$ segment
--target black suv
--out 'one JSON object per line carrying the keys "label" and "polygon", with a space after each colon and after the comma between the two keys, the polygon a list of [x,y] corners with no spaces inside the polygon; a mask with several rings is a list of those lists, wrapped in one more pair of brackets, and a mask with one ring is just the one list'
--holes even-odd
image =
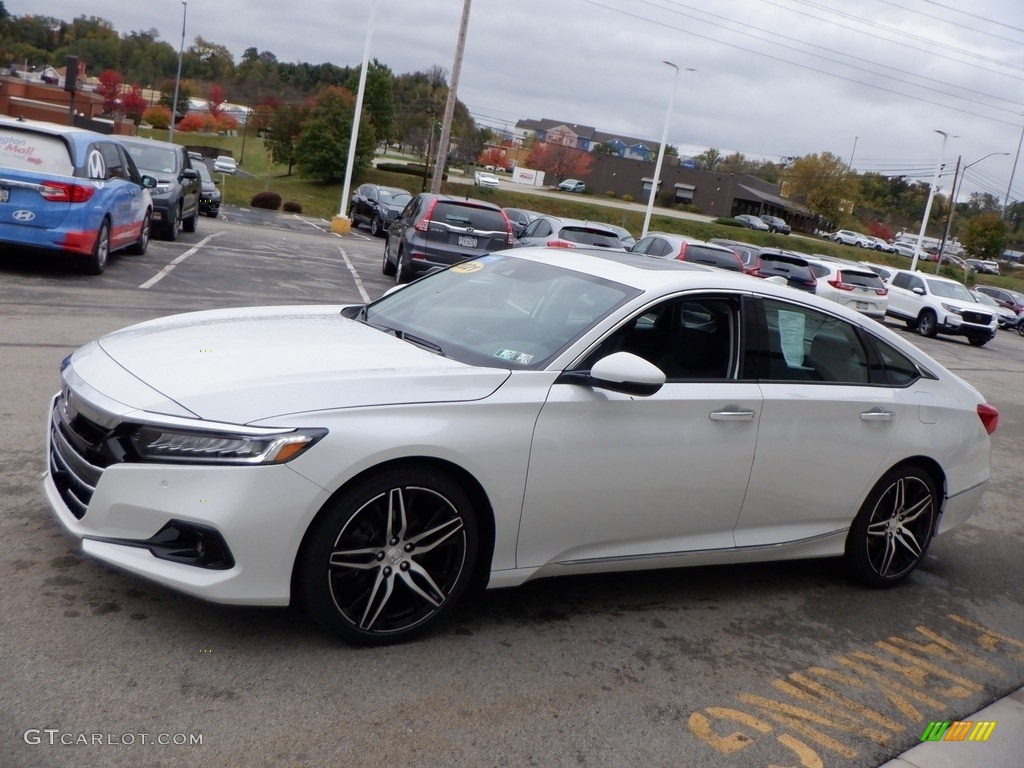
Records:
{"label": "black suv", "polygon": [[387,232],[382,267],[384,275],[395,276],[398,283],[408,282],[418,276],[494,251],[510,248],[514,242],[511,223],[501,208],[494,204],[479,200],[426,193],[414,195]]}
{"label": "black suv", "polygon": [[157,187],[151,191],[153,206],[152,222],[154,228],[162,233],[165,238],[172,241],[177,239],[179,231],[195,232],[198,220],[201,185],[200,175],[193,167],[191,159],[183,146],[163,141],[132,137],[115,137],[126,150],[142,173],[157,178]]}
{"label": "black suv", "polygon": [[365,222],[373,236],[383,237],[387,229],[398,217],[411,198],[411,194],[404,189],[368,183],[358,187],[352,197],[349,212],[349,217],[353,227]]}

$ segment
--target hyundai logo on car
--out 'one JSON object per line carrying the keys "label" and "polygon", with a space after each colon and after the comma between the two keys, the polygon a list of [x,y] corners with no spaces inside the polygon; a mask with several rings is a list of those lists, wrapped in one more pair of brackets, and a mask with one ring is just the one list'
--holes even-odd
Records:
{"label": "hyundai logo on car", "polygon": [[15,220],[23,222],[28,222],[34,220],[35,216],[34,212],[27,210],[21,209],[23,210],[18,210],[13,213],[12,216]]}

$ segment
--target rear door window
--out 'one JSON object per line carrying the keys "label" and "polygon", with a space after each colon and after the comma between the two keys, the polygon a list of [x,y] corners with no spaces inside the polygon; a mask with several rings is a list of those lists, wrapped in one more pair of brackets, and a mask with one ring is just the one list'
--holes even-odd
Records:
{"label": "rear door window", "polygon": [[68,147],[60,137],[29,131],[21,130],[15,127],[1,126],[0,131],[0,168],[4,169],[8,168],[40,174],[60,176],[74,176],[74,165]]}

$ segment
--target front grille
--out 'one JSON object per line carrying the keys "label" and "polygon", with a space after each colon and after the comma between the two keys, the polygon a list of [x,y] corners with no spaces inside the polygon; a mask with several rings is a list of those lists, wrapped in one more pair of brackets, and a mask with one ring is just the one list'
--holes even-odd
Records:
{"label": "front grille", "polygon": [[992,318],[991,314],[973,311],[964,311],[962,317],[965,322],[982,325],[990,325]]}
{"label": "front grille", "polygon": [[115,451],[112,432],[78,414],[73,416],[67,413],[63,396],[57,399],[51,414],[50,437],[49,472],[62,499],[76,518],[80,519],[84,516],[96,486],[105,468],[111,464],[122,460]]}

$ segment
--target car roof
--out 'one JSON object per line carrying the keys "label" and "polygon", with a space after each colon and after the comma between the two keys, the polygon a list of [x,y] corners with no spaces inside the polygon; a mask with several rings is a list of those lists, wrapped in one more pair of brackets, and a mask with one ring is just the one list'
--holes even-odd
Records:
{"label": "car roof", "polygon": [[455,196],[445,194],[429,193],[422,192],[416,194],[427,200],[435,200],[468,205],[492,210],[502,212],[501,207],[491,202],[475,198]]}
{"label": "car roof", "polygon": [[120,142],[127,144],[132,144],[140,146],[171,147],[185,149],[182,146],[171,142],[135,136],[118,136],[111,137]]}
{"label": "car roof", "polygon": [[63,138],[72,142],[77,146],[87,145],[97,140],[119,138],[76,127],[51,123],[43,121],[20,119],[14,119],[4,116],[0,116],[0,126],[11,129],[50,135]]}

